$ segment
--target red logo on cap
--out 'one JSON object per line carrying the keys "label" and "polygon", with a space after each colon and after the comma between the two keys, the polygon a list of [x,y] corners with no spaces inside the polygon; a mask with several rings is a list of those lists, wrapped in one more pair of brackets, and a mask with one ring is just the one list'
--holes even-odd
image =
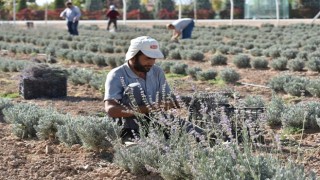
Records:
{"label": "red logo on cap", "polygon": [[156,45],[150,45],[150,49],[157,49],[159,47]]}

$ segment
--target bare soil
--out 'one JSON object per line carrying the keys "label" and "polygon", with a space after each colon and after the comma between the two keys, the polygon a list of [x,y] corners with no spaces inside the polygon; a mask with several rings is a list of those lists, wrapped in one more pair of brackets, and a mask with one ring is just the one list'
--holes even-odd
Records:
{"label": "bare soil", "polygon": [[[128,172],[112,163],[112,149],[101,152],[90,151],[78,145],[70,147],[51,141],[40,141],[36,139],[26,140],[19,139],[12,134],[10,124],[4,123],[3,117],[0,117],[0,162],[0,179],[95,179],[163,179],[157,174],[151,174],[143,176],[134,175]],[[104,113],[104,107],[102,93],[88,86],[75,86],[68,82],[68,96],[64,98],[50,99],[43,98],[30,100],[25,100],[21,97],[14,98],[13,101],[17,103],[25,102],[36,104],[43,107],[52,106],[62,113],[68,113],[74,115],[94,115]],[[298,161],[306,166],[306,170],[314,170],[320,177],[320,131],[315,132],[305,132],[303,136],[299,135],[294,135],[289,138],[293,141],[300,143],[300,147],[284,147],[284,149],[291,153],[301,152],[304,157]],[[195,82],[188,78],[184,78],[176,81],[177,86],[176,91],[183,94],[198,91],[214,92],[227,87],[232,88],[236,91],[240,92],[240,96],[253,95],[260,95],[267,100],[270,100],[272,94],[271,90],[267,88],[249,85],[235,85],[237,86],[226,85],[222,87],[212,85],[207,82]],[[270,78],[279,74],[279,72],[270,69],[266,70],[240,69],[236,69],[241,76],[240,82],[258,85],[265,85]],[[19,77],[20,73],[6,72],[0,72],[0,95],[14,93],[18,93]],[[289,101],[315,100],[319,102],[319,99],[309,98],[296,98],[289,96],[284,97]],[[299,74],[313,78],[319,76],[319,74],[305,71]],[[210,67],[209,61],[196,66],[206,67]],[[189,64],[189,66],[195,65],[194,62],[186,61],[181,61]],[[73,64],[75,66],[89,66],[81,64]],[[64,66],[72,66],[72,64],[61,64]],[[107,67],[100,68],[94,67],[100,70],[107,68]],[[218,70],[225,67],[216,67]],[[22,57],[27,60],[30,57]],[[278,132],[282,130],[273,129]]]}

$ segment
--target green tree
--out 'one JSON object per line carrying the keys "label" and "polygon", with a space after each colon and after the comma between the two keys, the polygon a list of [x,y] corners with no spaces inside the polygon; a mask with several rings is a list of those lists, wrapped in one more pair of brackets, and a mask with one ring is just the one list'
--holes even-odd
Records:
{"label": "green tree", "polygon": [[102,0],[86,0],[85,5],[85,9],[88,11],[98,11],[103,9],[103,7]]}
{"label": "green tree", "polygon": [[175,4],[174,0],[157,0],[154,7],[154,15],[155,19],[158,19],[159,13],[160,11],[165,10],[168,12],[171,12],[175,10]]}
{"label": "green tree", "polygon": [[26,0],[19,0],[17,6],[17,12],[18,12],[23,9],[26,9],[27,7],[27,5]]}
{"label": "green tree", "polygon": [[140,0],[129,0],[131,1],[127,1],[127,12],[129,12],[133,10],[140,9]]}
{"label": "green tree", "polygon": [[212,10],[212,6],[210,2],[208,1],[210,0],[200,0],[202,1],[197,1],[197,9],[199,9]]}
{"label": "green tree", "polygon": [[174,0],[157,0],[155,6],[156,11],[158,11],[162,9],[166,9],[167,11],[171,12],[175,10],[175,4]]}
{"label": "green tree", "polygon": [[53,8],[56,9],[60,9],[65,8],[65,0],[54,0],[53,4]]}
{"label": "green tree", "polygon": [[81,8],[84,3],[85,5],[85,0],[73,0],[72,3],[76,6],[80,8],[80,6]]}

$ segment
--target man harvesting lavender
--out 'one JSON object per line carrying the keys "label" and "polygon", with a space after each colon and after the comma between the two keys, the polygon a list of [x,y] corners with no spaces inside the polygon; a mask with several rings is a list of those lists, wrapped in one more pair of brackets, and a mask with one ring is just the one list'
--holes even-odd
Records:
{"label": "man harvesting lavender", "polygon": [[[156,109],[155,107],[162,103],[164,109],[176,107],[174,102],[168,103],[163,102],[172,96],[170,88],[166,81],[165,75],[162,69],[154,64],[157,58],[163,58],[164,56],[160,50],[158,42],[153,38],[146,36],[142,36],[131,40],[131,43],[126,55],[124,64],[112,70],[108,73],[105,85],[105,94],[104,98],[105,104],[105,109],[108,115],[109,116],[115,118],[121,118],[123,124],[123,128],[120,136],[123,139],[133,138],[137,135],[139,135],[139,124],[146,123],[141,121],[148,121],[148,113]],[[138,114],[143,115],[142,119]]]}
{"label": "man harvesting lavender", "polygon": [[81,13],[78,7],[73,5],[72,2],[68,1],[65,3],[67,8],[62,12],[61,11],[60,17],[66,19],[67,23],[68,33],[69,31],[70,35],[79,35],[78,30],[78,25],[81,14]]}

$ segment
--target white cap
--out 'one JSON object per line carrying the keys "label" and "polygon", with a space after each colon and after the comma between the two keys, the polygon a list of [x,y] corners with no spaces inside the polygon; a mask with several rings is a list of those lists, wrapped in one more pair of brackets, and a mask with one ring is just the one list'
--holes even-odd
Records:
{"label": "white cap", "polygon": [[110,5],[110,9],[113,10],[115,9],[115,6],[114,5]]}
{"label": "white cap", "polygon": [[143,54],[151,58],[156,58],[154,59],[160,58],[164,58],[164,56],[162,52],[160,51],[158,42],[154,39],[148,36],[142,36],[131,40],[129,49],[127,51],[125,60],[127,61],[134,57],[139,51],[142,51]]}

